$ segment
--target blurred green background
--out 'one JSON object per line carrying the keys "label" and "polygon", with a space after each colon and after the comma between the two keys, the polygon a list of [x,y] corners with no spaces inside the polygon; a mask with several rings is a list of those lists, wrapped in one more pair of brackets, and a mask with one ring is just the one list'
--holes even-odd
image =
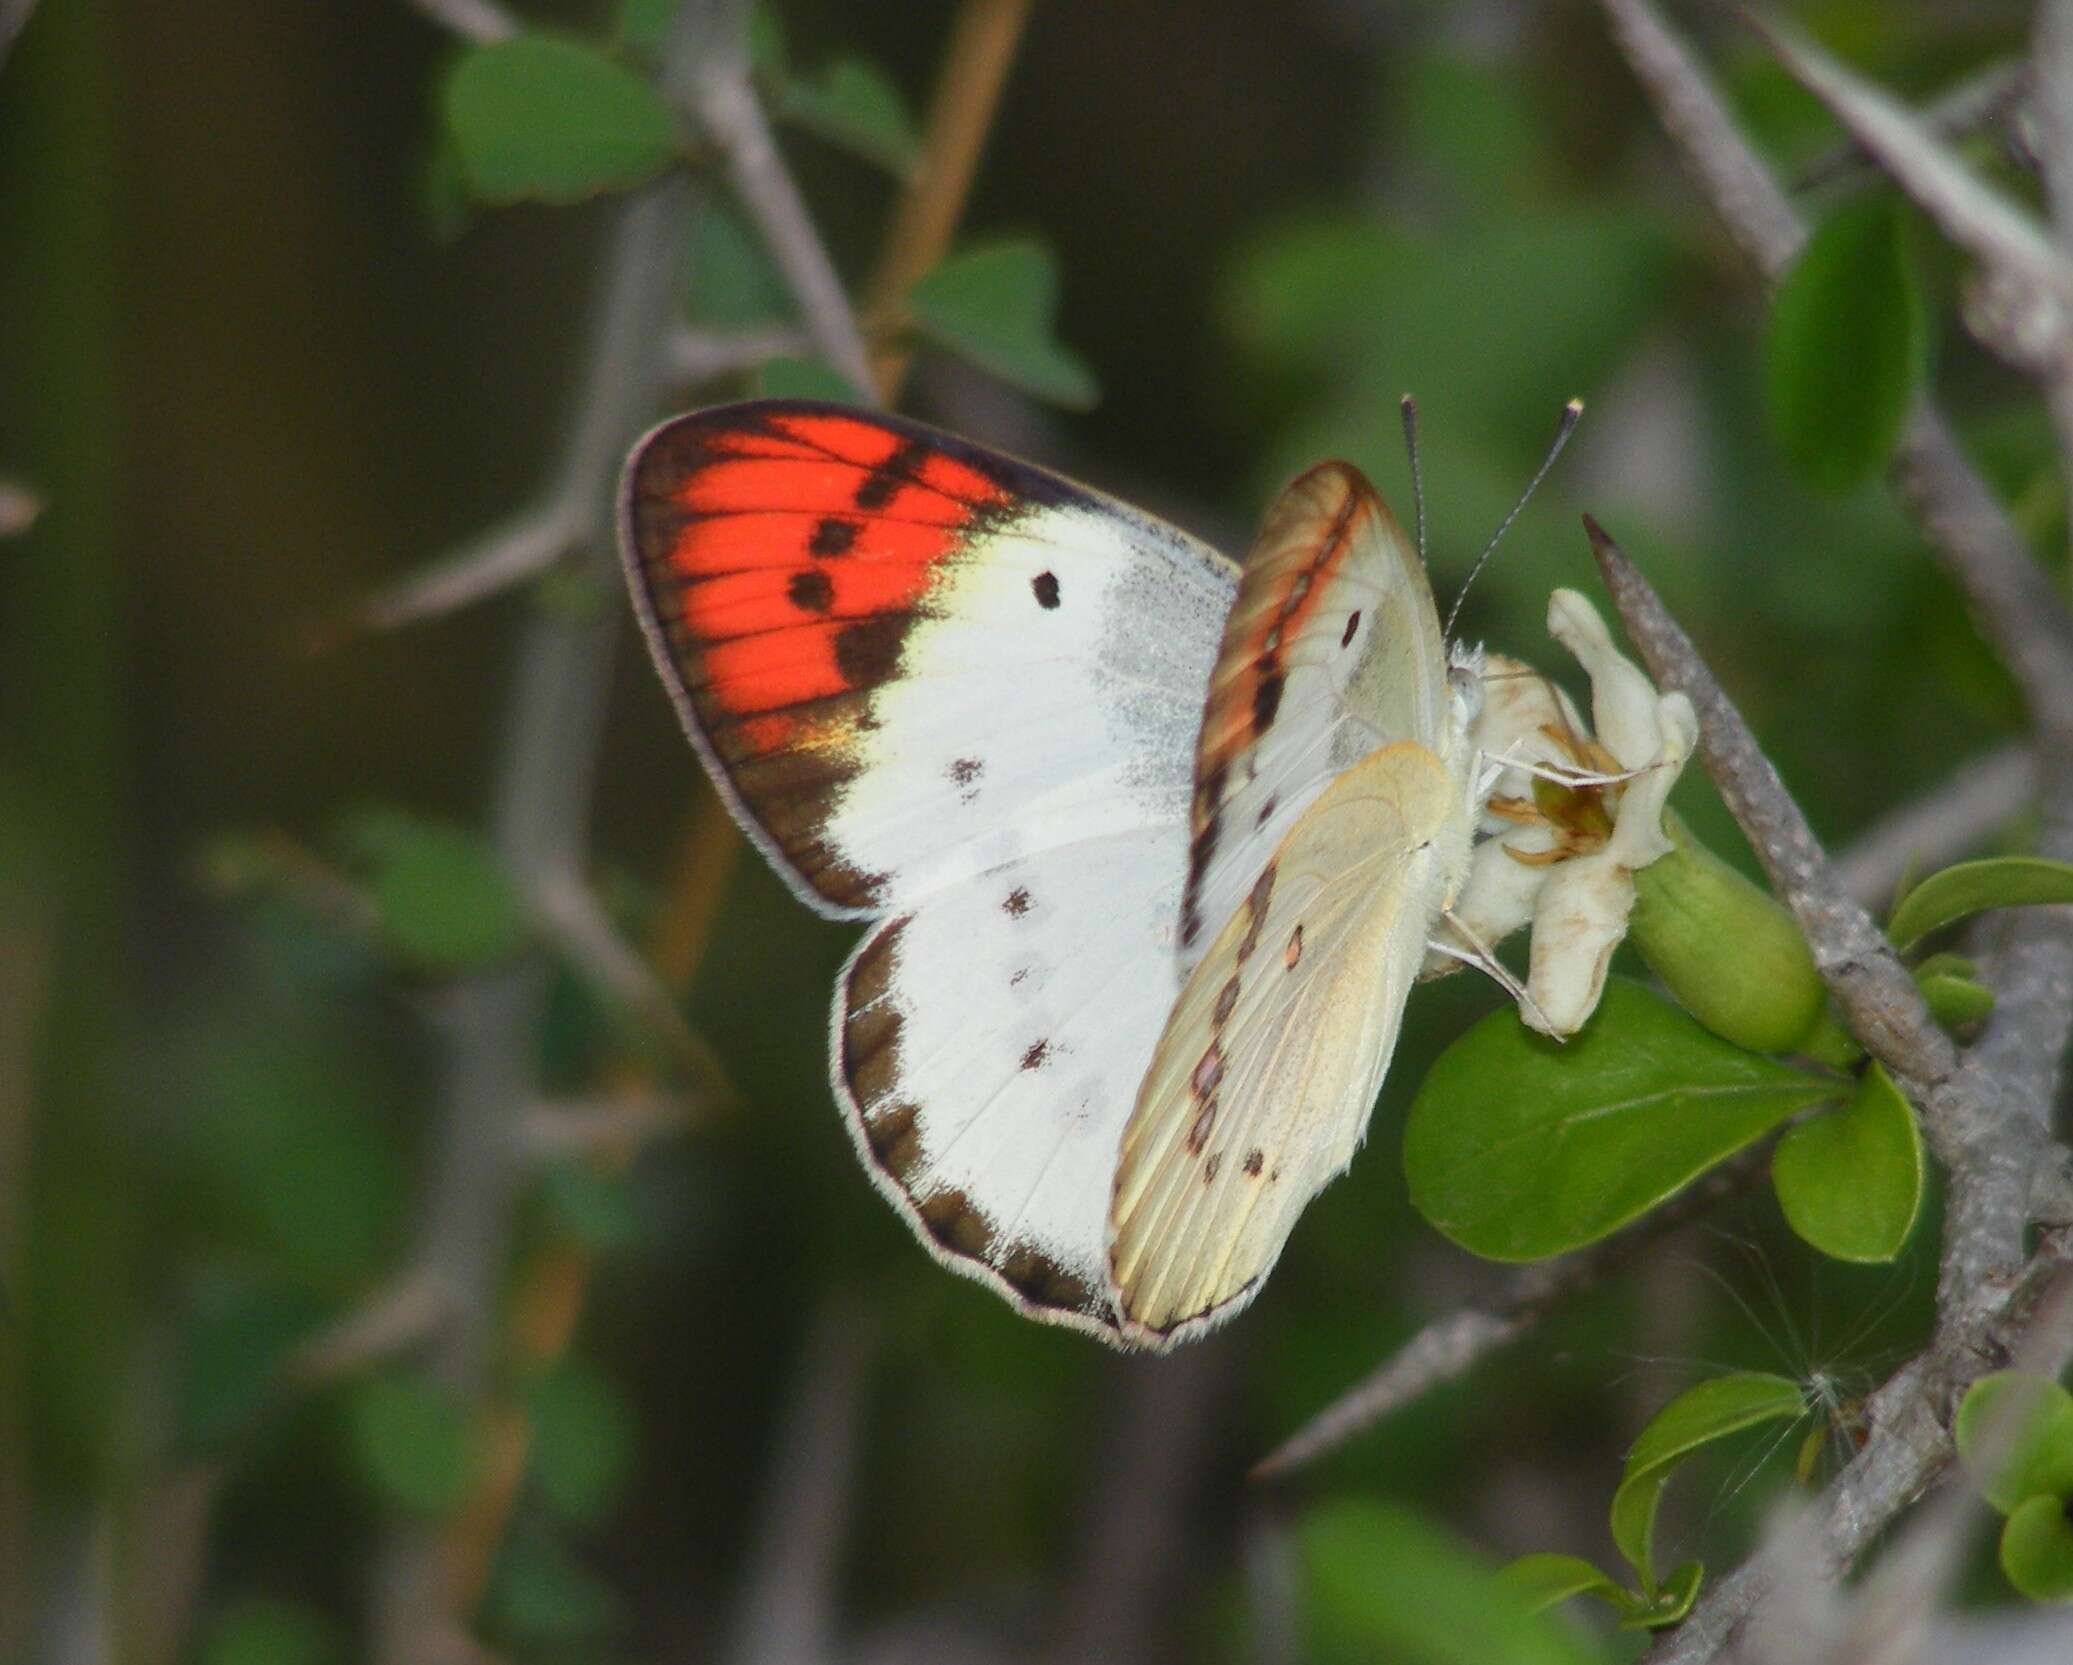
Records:
{"label": "blurred green background", "polygon": [[[498,782],[521,644],[540,620],[624,607],[580,574],[393,632],[340,627],[358,601],[539,498],[569,420],[611,202],[455,212],[434,165],[454,38],[404,3],[223,8],[42,0],[0,71],[0,473],[43,504],[0,562],[0,1657],[254,1664],[444,1655],[425,1634],[397,1653],[398,1590],[457,1544],[479,1643],[509,1660],[1370,1657],[1304,1617],[1291,1530],[1315,1500],[1406,1501],[1499,1556],[1555,1548],[1605,1558],[1604,1512],[1625,1443],[1662,1397],[1723,1357],[1781,1371],[1870,1369],[1914,1335],[1931,1270],[1814,1267],[1756,1196],[1285,1490],[1250,1488],[1245,1469],[1431,1314],[1498,1284],[1410,1215],[1395,1154],[1405,1084],[1497,994],[1462,977],[1420,994],[1365,1157],[1307,1215],[1266,1295],[1240,1322],[1171,1360],[1124,1359],[1033,1324],[928,1261],[857,1170],[824,1084],[827,987],[854,933],[811,918],[725,836],[651,672],[621,634],[585,850],[587,874],[627,940],[649,940],[689,825],[717,901],[684,1014],[714,1066],[696,1071],[565,958],[528,949],[481,829]],[[1764,425],[1761,294],[1684,179],[1589,4],[1053,0],[1034,8],[960,238],[1036,237],[1057,252],[1058,333],[1100,383],[1094,409],[1062,413],[943,353],[925,354],[904,408],[1146,504],[1237,552],[1274,486],[1322,454],[1351,456],[1408,508],[1396,397],[1419,395],[1436,586],[1447,597],[1536,464],[1570,394],[1588,403],[1581,433],[1466,604],[1464,633],[1555,669],[1541,619],[1550,586],[1594,586],[1578,510],[1611,527],[1695,633],[1826,836],[1838,840],[2004,734],[2015,707],[1954,598],[1877,482],[1826,495],[1800,485]],[[2063,542],[2049,428],[2033,399],[1948,325],[1955,274],[1921,237],[1935,383],[2028,531]],[[2028,8],[1854,2],[1798,10],[1862,70],[1918,98],[2022,48]],[[875,63],[919,122],[955,7],[780,0],[767,9],[791,64]],[[795,126],[784,149],[842,272],[862,281],[898,186],[886,172]],[[1710,12],[1684,16],[1754,134],[1789,174],[1833,136],[1750,40]],[[671,1118],[626,1163],[511,1149],[541,1100],[593,1106],[658,1073]],[[1677,1542],[1725,1567],[1791,1466],[1748,1448],[1679,1488]],[[453,1147],[468,1022],[514,1000],[525,1042],[473,1196]],[[769,320],[768,274],[716,253],[710,197],[690,315],[708,326]],[[413,1328],[421,1255],[475,1205],[498,1217],[435,1329]],[[307,1344],[370,1311],[402,1336],[343,1372],[310,1366]],[[529,6],[527,18],[610,43],[624,21],[600,3]],[[1719,848],[1740,850],[1703,781],[1679,802]],[[1847,174],[1806,197],[1813,217],[1866,188]],[[652,410],[754,390],[723,378]]]}

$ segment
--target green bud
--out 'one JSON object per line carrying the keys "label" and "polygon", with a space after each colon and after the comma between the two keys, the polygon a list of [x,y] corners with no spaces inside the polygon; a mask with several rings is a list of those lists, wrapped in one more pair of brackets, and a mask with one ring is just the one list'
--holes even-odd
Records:
{"label": "green bud", "polygon": [[1676,815],[1665,815],[1664,830],[1673,842],[1673,851],[1635,873],[1636,899],[1628,933],[1649,966],[1691,1015],[1719,1036],[1754,1052],[1779,1053],[1801,1050],[1825,1014],[1826,990],[1807,945],[1790,913],[1766,892],[1704,847]]}

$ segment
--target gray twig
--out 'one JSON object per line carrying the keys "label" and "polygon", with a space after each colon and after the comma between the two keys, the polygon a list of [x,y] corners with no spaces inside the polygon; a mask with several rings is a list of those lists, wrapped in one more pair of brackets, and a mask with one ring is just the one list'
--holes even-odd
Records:
{"label": "gray twig", "polygon": [[[711,31],[708,53],[691,69],[690,103],[703,130],[717,150],[728,182],[749,215],[797,302],[806,333],[822,356],[866,398],[874,385],[864,342],[846,292],[794,182],[785,167],[764,110],[752,84],[744,27]],[[738,0],[719,0],[716,13],[746,15]]]}
{"label": "gray twig", "polygon": [[802,356],[811,345],[803,331],[786,326],[730,334],[703,331],[685,327],[673,332],[666,347],[671,377],[688,387],[758,368],[777,358]]}
{"label": "gray twig", "polygon": [[387,630],[451,613],[489,598],[538,575],[576,549],[593,528],[573,503],[560,500],[467,544],[429,566],[381,590],[357,605],[354,622],[365,628]]}
{"label": "gray twig", "polygon": [[[2073,734],[2073,633],[2064,606],[2001,507],[1964,457],[1931,404],[1922,400],[1902,437],[1892,475],[1894,489],[1965,596],[1978,628],[2018,678],[2034,719],[2047,736]],[[1715,89],[1647,0],[1600,0],[1611,30],[1698,183],[1727,229],[1767,282],[1777,281],[1805,241],[1806,229],[1784,193],[1730,118]]]}
{"label": "gray twig", "polygon": [[1425,1325],[1358,1384],[1340,1396],[1252,1468],[1253,1480],[1277,1479],[1311,1463],[1443,1383],[1465,1374],[1484,1358],[1530,1330],[1566,1301],[1596,1285],[1639,1253],[1761,1176],[1769,1159],[1769,1140],[1722,1164],[1626,1230],[1586,1249],[1533,1265],[1514,1275],[1501,1297],[1482,1306],[1456,1310]]}
{"label": "gray twig", "polygon": [[528,1152],[544,1159],[625,1150],[684,1131],[694,1123],[694,1104],[682,1093],[638,1092],[598,1101],[560,1102],[540,1105],[526,1115],[521,1130]]}
{"label": "gray twig", "polygon": [[372,1297],[294,1348],[282,1365],[281,1378],[303,1392],[327,1386],[422,1343],[450,1314],[444,1287],[424,1276],[407,1276],[378,1290]]}
{"label": "gray twig", "polygon": [[[1940,140],[1960,139],[1986,128],[2003,128],[2005,139],[2016,146],[2018,155],[2027,155],[2018,133],[2025,122],[2024,109],[2032,92],[2030,66],[2021,58],[1992,64],[1933,99],[1915,113],[1922,130]],[[1807,165],[1796,178],[1795,190],[1806,190],[1829,182],[1870,160],[1866,152],[1854,139],[1848,139]]]}
{"label": "gray twig", "polygon": [[509,38],[519,32],[519,24],[496,0],[409,0],[414,7],[454,34],[477,45],[487,45]]}
{"label": "gray twig", "polygon": [[1982,339],[2013,362],[2029,368],[2046,368],[2057,360],[2067,339],[2067,285],[2064,265],[2044,232],[2025,212],[1971,171],[1904,105],[1852,73],[1807,40],[1781,24],[1751,22],[1790,74],[1824,103],[1849,134],[1952,240],[1979,260],[1986,283],[1982,304],[1968,309],[1969,320]]}
{"label": "gray twig", "polygon": [[2000,829],[2016,819],[2036,798],[2038,769],[2033,748],[2012,741],[1967,762],[1952,775],[1917,798],[1894,808],[1857,836],[1834,860],[1836,878],[1844,891],[1869,908],[1887,902],[1911,873],[1926,873],[1977,851]]}
{"label": "gray twig", "polygon": [[875,1323],[852,1299],[836,1298],[824,1307],[810,1333],[786,1411],[779,1421],[773,1465],[730,1643],[721,1656],[732,1665],[829,1665],[838,1657],[836,1603],[843,1545],[853,1497],[855,1457],[863,1394],[875,1345]]}
{"label": "gray twig", "polygon": [[1797,918],[1819,968],[1858,1038],[1924,1106],[1926,1135],[1948,1167],[1979,1131],[1980,1109],[1951,1102],[1944,1090],[1958,1065],[1955,1046],[1931,1015],[1918,987],[1869,917],[1841,888],[1813,831],[1734,706],[1653,589],[1588,514],[1584,523],[1606,585],[1632,642],[1659,688],[1686,692],[1699,716],[1701,753],[1723,797],[1763,865],[1776,894]]}
{"label": "gray twig", "polygon": [[[514,1110],[542,1096],[533,1061],[548,980],[545,962],[534,958],[457,985],[444,1002],[441,1021],[447,1058],[447,1103],[439,1119],[415,1263],[431,1279],[452,1314],[428,1348],[428,1366],[440,1382],[473,1403],[485,1387],[510,1210],[526,1171],[513,1133]],[[583,867],[591,790],[619,615],[615,608],[585,616],[538,609],[525,626],[491,822],[491,842],[520,889],[532,895]],[[662,382],[659,353],[688,199],[683,186],[669,183],[627,202],[614,232],[585,380],[558,476],[556,496],[581,505],[601,575],[610,537],[609,507],[620,452],[647,419]],[[378,1556],[372,1653],[384,1665],[416,1665],[454,1646],[461,1626],[445,1584],[434,1528],[398,1525]]]}

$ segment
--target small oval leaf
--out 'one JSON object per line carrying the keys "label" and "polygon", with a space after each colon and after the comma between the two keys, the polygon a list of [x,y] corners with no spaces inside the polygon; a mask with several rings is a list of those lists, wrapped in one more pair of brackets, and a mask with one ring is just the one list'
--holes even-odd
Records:
{"label": "small oval leaf", "polygon": [[529,927],[516,891],[486,840],[467,830],[398,810],[376,809],[351,818],[344,835],[365,864],[367,884],[386,942],[417,969],[434,974],[466,973],[510,958],[525,946]]}
{"label": "small oval leaf", "polygon": [[1304,1574],[1305,1609],[1312,1646],[1303,1657],[1330,1660],[1405,1659],[1429,1665],[1582,1665],[1596,1657],[1570,1628],[1535,1613],[1479,1558],[1444,1530],[1405,1508],[1344,1501],[1315,1510],[1299,1528],[1298,1542]]}
{"label": "small oval leaf", "polygon": [[2073,1602],[2073,1519],[2069,1519],[2069,1506],[2063,1499],[2040,1494],[2025,1501],[2009,1515],[2000,1539],[1999,1561],[2013,1588],[2036,1601]]}
{"label": "small oval leaf", "polygon": [[1634,1597],[1594,1564],[1572,1554],[1536,1553],[1523,1556],[1500,1569],[1498,1579],[1522,1598],[1530,1611],[1538,1613],[1576,1596],[1589,1595],[1608,1602],[1624,1614],[1635,1609]]}
{"label": "small oval leaf", "polygon": [[613,1506],[632,1467],[635,1445],[634,1419],[623,1395],[601,1375],[580,1362],[565,1361],[532,1384],[529,1398],[533,1420],[532,1477],[546,1500],[568,1517],[583,1523],[594,1522]]}
{"label": "small oval leaf", "polygon": [[1981,1378],[1966,1393],[1953,1426],[1959,1454],[1977,1488],[1997,1510],[2007,1515],[2034,1496],[2048,1494],[2063,1501],[2073,1497],[2073,1395],[2048,1377],[2032,1372],[2002,1371]]}
{"label": "small oval leaf", "polygon": [[1840,1083],[1739,1048],[1713,1035],[1676,1007],[1633,983],[1613,978],[1589,1024],[1565,1045],[1532,1033],[1506,1008],[1481,1021],[1451,1046],[1427,1073],[1410,1110],[1403,1150],[1411,1201],[1438,1230],[1474,1253],[1497,1260],[1533,1260],[1589,1243],[1620,1227],[1800,1110],[1839,1095]]}
{"label": "small oval leaf", "polygon": [[1892,454],[1925,360],[1926,324],[1922,297],[1910,262],[1900,210],[1889,198],[1844,207],[1815,231],[1773,296],[1765,358],[1765,392],[1772,431],[1789,465],[1805,484],[1819,490],[1845,490],[1864,482]]}
{"label": "small oval leaf", "polygon": [[824,139],[901,177],[910,173],[920,156],[920,140],[899,90],[881,68],[865,59],[846,56],[833,62],[818,77],[795,79],[786,87],[780,113]]}
{"label": "small oval leaf", "polygon": [[1865,1071],[1854,1094],[1844,1106],[1788,1130],[1772,1157],[1772,1179],[1781,1208],[1796,1235],[1823,1253],[1845,1261],[1878,1262],[1894,1260],[1905,1244],[1918,1215],[1924,1187],[1925,1167],[1919,1130],[1913,1111],[1881,1066],[1873,1062]]}
{"label": "small oval leaf", "polygon": [[1668,1575],[1652,1600],[1638,1607],[1621,1621],[1620,1628],[1629,1630],[1662,1628],[1679,1623],[1689,1614],[1703,1582],[1704,1568],[1700,1561],[1692,1560],[1681,1564]]}
{"label": "small oval leaf", "polygon": [[1960,1029],[1981,1022],[1992,1012],[1996,997],[1991,989],[1973,979],[1945,974],[1923,975],[1917,971],[1917,982],[1933,1016],[1940,1025],[1950,1029]]}
{"label": "small oval leaf", "polygon": [[2012,856],[1959,863],[1929,876],[1911,889],[1895,908],[1887,933],[1896,946],[1904,950],[1929,933],[1973,913],[2004,906],[2073,903],[2073,864],[2038,857]]}
{"label": "small oval leaf", "polygon": [[457,1397],[426,1379],[398,1374],[374,1376],[354,1390],[347,1412],[352,1444],[363,1479],[380,1495],[397,1507],[428,1516],[447,1513],[462,1501],[475,1469],[475,1444],[467,1412]]}
{"label": "small oval leaf", "polygon": [[445,87],[445,120],[471,191],[483,201],[569,203],[641,183],[668,165],[680,150],[674,120],[656,88],[592,46],[524,32],[509,39],[468,50],[457,61]]}
{"label": "small oval leaf", "polygon": [[1661,1491],[1677,1465],[1701,1446],[1769,1420],[1796,1420],[1807,1411],[1805,1394],[1797,1383],[1771,1373],[1739,1372],[1701,1382],[1672,1399],[1651,1420],[1631,1446],[1611,1509],[1611,1528],[1615,1543],[1639,1574],[1647,1591],[1659,1590],[1653,1571],[1653,1530]]}
{"label": "small oval leaf", "polygon": [[1031,241],[1009,241],[952,255],[918,280],[907,295],[907,307],[923,335],[1015,386],[1067,408],[1089,408],[1098,397],[1094,378],[1083,362],[1053,338],[1058,286],[1056,261],[1049,249]]}
{"label": "small oval leaf", "polygon": [[839,403],[870,403],[872,394],[854,386],[842,372],[820,360],[781,356],[768,361],[758,369],[759,394],[764,398],[810,399]]}

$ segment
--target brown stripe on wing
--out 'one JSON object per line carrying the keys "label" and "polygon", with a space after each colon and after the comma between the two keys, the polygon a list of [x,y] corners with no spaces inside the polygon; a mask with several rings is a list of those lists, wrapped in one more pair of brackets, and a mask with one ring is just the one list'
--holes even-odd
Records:
{"label": "brown stripe on wing", "polygon": [[1190,946],[1215,922],[1202,919],[1199,892],[1224,839],[1223,810],[1234,786],[1245,779],[1249,756],[1278,718],[1286,674],[1285,650],[1310,619],[1360,531],[1365,516],[1387,512],[1368,481],[1349,464],[1326,461],[1297,478],[1273,504],[1246,560],[1209,685],[1196,752],[1189,869],[1183,896],[1180,938]]}
{"label": "brown stripe on wing", "polygon": [[1002,1239],[994,1221],[960,1188],[932,1183],[919,1131],[920,1107],[900,1094],[900,1048],[903,1023],[891,991],[907,915],[882,924],[856,953],[840,992],[843,1014],[837,1040],[836,1067],[845,1090],[845,1112],[855,1118],[870,1160],[905,1203],[909,1220],[951,1262],[982,1269],[1032,1308],[1071,1312],[1111,1328],[1117,1321],[1106,1292],[1077,1277],[1029,1243]]}

